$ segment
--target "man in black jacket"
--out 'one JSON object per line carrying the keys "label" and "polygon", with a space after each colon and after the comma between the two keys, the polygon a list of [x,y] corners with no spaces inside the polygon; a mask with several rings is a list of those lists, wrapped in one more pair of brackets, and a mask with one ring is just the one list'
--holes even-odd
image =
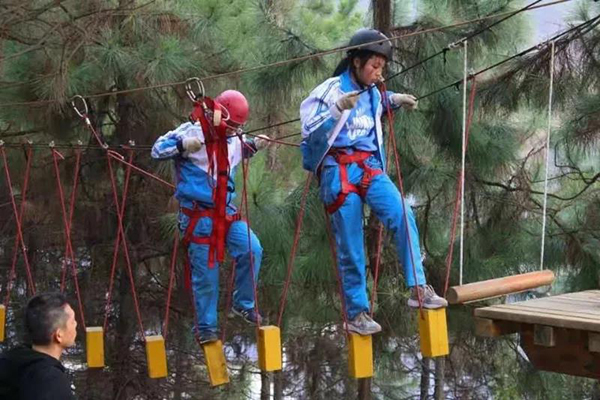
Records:
{"label": "man in black jacket", "polygon": [[28,302],[25,312],[25,327],[30,345],[16,347],[0,356],[0,400],[75,400],[66,371],[60,360],[63,351],[75,343],[77,323],[74,312],[62,294],[54,293],[46,293],[35,296]]}

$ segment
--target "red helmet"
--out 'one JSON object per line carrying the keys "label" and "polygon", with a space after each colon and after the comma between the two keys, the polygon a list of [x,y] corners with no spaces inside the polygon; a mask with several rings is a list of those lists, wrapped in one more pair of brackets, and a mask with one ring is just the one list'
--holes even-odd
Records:
{"label": "red helmet", "polygon": [[248,118],[249,112],[249,105],[244,95],[238,91],[234,90],[227,90],[219,94],[214,100],[226,108],[229,114],[229,120],[234,123],[241,125],[245,124]]}

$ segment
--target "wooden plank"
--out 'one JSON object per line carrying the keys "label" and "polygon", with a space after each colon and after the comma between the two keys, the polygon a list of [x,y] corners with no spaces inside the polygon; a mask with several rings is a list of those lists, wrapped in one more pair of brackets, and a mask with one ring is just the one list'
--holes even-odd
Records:
{"label": "wooden plank", "polygon": [[574,317],[574,316],[569,317],[563,314],[554,314],[549,311],[545,313],[535,312],[526,309],[522,310],[513,308],[508,310],[495,308],[483,308],[475,310],[475,316],[497,320],[503,320],[531,324],[540,324],[558,327],[584,330],[596,332],[600,332],[600,321],[594,319]]}
{"label": "wooden plank", "polygon": [[587,333],[577,330],[558,328],[555,329],[555,347],[549,347],[537,346],[534,342],[534,328],[530,325],[524,325],[521,334],[521,345],[525,351],[529,359],[536,368],[542,370],[578,376],[582,376],[596,379],[600,379],[600,353],[591,352],[587,349],[588,341]]}
{"label": "wooden plank", "polygon": [[582,313],[579,315],[572,311],[557,310],[550,308],[544,308],[521,306],[513,305],[511,306],[505,305],[503,306],[496,306],[490,307],[490,311],[511,312],[517,314],[523,313],[526,314],[545,314],[549,316],[554,316],[559,319],[563,318],[575,318],[589,321],[593,323],[595,322],[600,323],[600,316],[592,313]]}
{"label": "wooden plank", "polygon": [[555,313],[562,313],[568,316],[580,316],[584,318],[598,319],[600,322],[600,309],[593,309],[580,305],[569,304],[561,302],[561,303],[530,304],[514,305],[515,309],[528,309],[533,312],[542,311],[552,311]]}
{"label": "wooden plank", "polygon": [[589,290],[585,291],[575,292],[563,294],[555,297],[568,297],[579,298],[595,300],[600,300],[600,290]]}
{"label": "wooden plank", "polygon": [[534,344],[539,346],[550,347],[554,347],[556,344],[555,335],[555,331],[553,327],[549,326],[539,325],[534,325]]}
{"label": "wooden plank", "polygon": [[497,337],[518,332],[520,324],[509,321],[496,321],[489,319],[485,318],[481,318],[475,317],[475,335],[483,337]]}
{"label": "wooden plank", "polygon": [[567,294],[561,295],[548,297],[548,299],[566,299],[572,301],[576,301],[588,303],[600,304],[600,297],[594,295],[582,296],[573,296],[578,293],[569,293],[571,294]]}

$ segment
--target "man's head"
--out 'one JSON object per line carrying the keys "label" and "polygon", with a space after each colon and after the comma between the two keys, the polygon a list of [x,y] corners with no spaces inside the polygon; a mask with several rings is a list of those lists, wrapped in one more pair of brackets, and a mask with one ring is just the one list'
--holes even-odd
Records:
{"label": "man's head", "polygon": [[65,297],[59,293],[44,293],[35,296],[29,300],[25,310],[25,326],[28,338],[35,345],[40,346],[57,345],[64,349],[71,346],[75,343],[77,323],[75,319],[75,313],[68,303]]}

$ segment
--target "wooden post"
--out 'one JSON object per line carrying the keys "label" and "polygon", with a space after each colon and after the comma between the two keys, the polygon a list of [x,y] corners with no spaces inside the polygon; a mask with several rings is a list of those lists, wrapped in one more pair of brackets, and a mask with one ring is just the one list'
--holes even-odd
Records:
{"label": "wooden post", "polygon": [[104,353],[103,327],[86,327],[86,356],[87,360],[88,368],[102,368],[105,366]]}
{"label": "wooden post", "polygon": [[207,367],[211,386],[216,386],[229,383],[229,377],[227,369],[227,366],[224,354],[222,342],[219,340],[203,344],[202,348],[204,352]]}
{"label": "wooden post", "polygon": [[419,326],[421,350],[423,357],[435,357],[444,356],[449,353],[449,346],[447,329],[446,314],[445,308],[435,309],[436,310],[425,309],[417,311],[418,325]]}
{"label": "wooden post", "polygon": [[373,362],[372,339],[371,335],[364,336],[354,333],[350,333],[348,342],[349,348],[349,375],[355,378],[367,378],[373,376]]}
{"label": "wooden post", "polygon": [[5,338],[5,333],[6,315],[6,309],[4,305],[0,305],[0,342],[3,342]]}
{"label": "wooden post", "polygon": [[167,365],[165,343],[162,335],[155,335],[153,336],[146,336],[146,351],[148,368],[149,378],[163,378],[167,376]]}
{"label": "wooden post", "polygon": [[278,327],[270,325],[271,326],[262,326],[259,330],[258,346],[259,360],[259,366],[262,371],[267,372],[277,371],[282,369],[282,358],[281,345],[280,330]]}
{"label": "wooden post", "polygon": [[474,301],[496,297],[508,294],[515,293],[546,285],[551,285],[555,277],[553,272],[549,270],[544,270],[489,280],[467,284],[460,286],[454,286],[449,289],[446,297],[450,304],[461,304]]}

